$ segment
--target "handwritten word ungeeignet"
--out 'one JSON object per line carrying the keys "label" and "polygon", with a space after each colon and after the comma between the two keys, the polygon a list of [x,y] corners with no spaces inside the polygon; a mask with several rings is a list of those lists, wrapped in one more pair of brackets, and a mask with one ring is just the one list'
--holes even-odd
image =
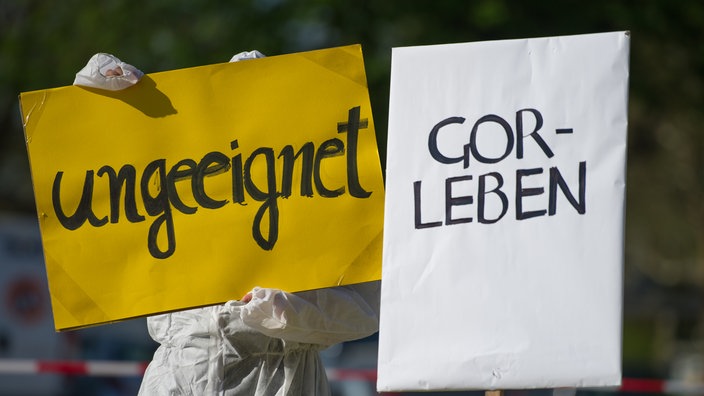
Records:
{"label": "handwritten word ungeeignet", "polygon": [[[441,130],[450,125],[463,125],[467,119],[458,116],[446,118],[435,125],[428,135],[428,152],[435,161],[448,165],[462,163],[464,169],[470,168],[471,158],[483,164],[495,164],[507,158],[515,149],[516,159],[524,159],[524,140],[530,137],[548,159],[556,155],[539,133],[543,125],[543,116],[537,109],[527,108],[517,111],[515,115],[515,128],[502,117],[492,114],[482,116],[471,126],[468,143],[462,145],[462,154],[452,156],[441,151],[438,141],[442,139]],[[571,191],[559,168],[553,165],[546,173],[543,168],[515,169],[515,193],[514,200],[516,220],[524,220],[545,215],[554,216],[557,212],[558,188],[580,216],[586,213],[586,182],[587,164],[585,160],[577,164],[578,186]],[[452,188],[473,183],[473,175],[461,175],[447,178],[444,183],[445,205],[444,221],[424,221],[422,214],[422,180],[413,182],[415,228],[420,229],[473,222],[474,217],[454,217],[452,208],[474,204],[474,195],[465,195],[455,196]],[[505,183],[505,176],[498,172],[490,172],[478,176],[476,180],[477,219],[480,224],[494,224],[507,214],[510,204],[509,198],[502,188]],[[502,152],[498,155],[490,155],[481,151],[477,136],[481,128],[488,124],[496,124],[503,137],[504,144]],[[537,180],[544,174],[548,175],[544,178],[548,190],[547,209],[525,210],[523,200],[529,197],[537,197],[545,193],[545,187],[525,187],[524,183],[530,178]],[[488,197],[500,202],[500,212],[489,217],[486,212]],[[526,134],[524,130],[524,117],[531,117],[534,125],[533,130]],[[572,128],[555,129],[557,135],[573,134]],[[502,141],[500,137],[494,141]],[[573,190],[577,191],[575,198]]]}
{"label": "handwritten word ungeeignet", "polygon": [[[273,250],[278,238],[279,211],[276,199],[291,197],[295,162],[299,160],[301,173],[300,196],[314,197],[313,186],[320,197],[333,198],[346,194],[345,185],[334,188],[325,185],[321,177],[321,168],[325,159],[346,155],[348,193],[355,198],[367,198],[372,194],[361,186],[359,179],[357,153],[359,130],[368,127],[367,119],[360,120],[360,106],[348,110],[348,120],[337,124],[337,133],[346,133],[346,151],[344,142],[337,138],[327,139],[316,148],[312,142],[305,142],[296,153],[292,145],[286,145],[276,156],[272,147],[258,147],[243,162],[243,156],[239,153],[231,157],[219,151],[208,152],[198,163],[192,159],[182,159],[167,170],[166,159],[157,159],[149,163],[143,171],[140,181],[141,196],[146,214],[155,217],[149,229],[147,241],[148,250],[153,257],[160,259],[168,258],[175,252],[176,244],[173,209],[188,215],[196,213],[198,208],[217,209],[227,205],[228,199],[215,199],[209,195],[204,186],[204,178],[230,173],[232,188],[232,204],[247,205],[245,194],[261,204],[253,219],[252,235],[257,244],[264,250]],[[106,164],[96,171],[86,170],[81,198],[74,213],[67,215],[61,202],[61,182],[64,172],[58,171],[53,182],[52,201],[55,213],[62,226],[70,231],[81,227],[86,221],[95,228],[120,221],[120,198],[124,195],[123,205],[125,218],[132,223],[145,221],[145,215],[139,212],[136,203],[137,172],[133,165],[125,164],[117,171]],[[110,203],[110,214],[100,218],[94,213],[92,205],[95,176],[102,177],[107,175],[108,179]],[[199,206],[187,206],[177,192],[176,183],[190,181],[193,198]],[[266,167],[266,182],[259,185],[252,179],[252,168],[256,158],[262,158]],[[280,190],[277,183],[276,158],[282,159],[282,170]],[[159,233],[166,231],[166,249],[160,248],[157,242]],[[239,148],[238,139],[230,142],[231,151]],[[268,219],[266,237],[262,231],[265,215]],[[150,191],[150,183],[160,186],[156,192]]]}

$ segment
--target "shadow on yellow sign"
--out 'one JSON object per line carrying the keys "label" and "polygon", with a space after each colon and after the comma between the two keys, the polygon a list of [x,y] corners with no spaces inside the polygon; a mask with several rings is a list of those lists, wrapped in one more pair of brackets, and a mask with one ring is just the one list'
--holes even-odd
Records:
{"label": "shadow on yellow sign", "polygon": [[297,291],[380,279],[384,189],[361,50],[357,45],[145,75],[140,83],[123,91],[102,91],[73,86],[23,93],[20,98],[57,331],[237,299],[256,286]]}

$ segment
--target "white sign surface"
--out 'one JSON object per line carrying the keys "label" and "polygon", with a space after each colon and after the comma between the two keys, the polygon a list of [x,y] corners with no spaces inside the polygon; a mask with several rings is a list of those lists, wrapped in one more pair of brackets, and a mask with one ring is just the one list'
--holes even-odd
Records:
{"label": "white sign surface", "polygon": [[377,387],[379,391],[548,388],[619,385],[621,378],[622,284],[629,37],[627,31],[585,35],[401,48],[393,48],[388,141],[381,321]]}

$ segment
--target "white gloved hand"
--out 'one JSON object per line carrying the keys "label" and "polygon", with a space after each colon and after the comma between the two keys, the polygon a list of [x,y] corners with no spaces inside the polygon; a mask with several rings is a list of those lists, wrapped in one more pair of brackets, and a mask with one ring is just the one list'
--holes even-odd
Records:
{"label": "white gloved hand", "polygon": [[262,58],[266,57],[265,55],[260,52],[256,50],[252,50],[254,51],[246,51],[236,54],[231,58],[229,62],[235,62],[243,60]]}
{"label": "white gloved hand", "polygon": [[129,87],[137,83],[142,77],[144,73],[133,66],[123,62],[115,56],[104,53],[97,53],[91,57],[86,66],[77,73],[73,85],[102,89],[113,91],[121,90]]}

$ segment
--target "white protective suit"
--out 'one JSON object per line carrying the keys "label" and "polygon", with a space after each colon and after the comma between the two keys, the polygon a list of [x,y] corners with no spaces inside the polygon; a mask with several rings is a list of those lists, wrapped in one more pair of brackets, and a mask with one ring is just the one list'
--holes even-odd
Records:
{"label": "white protective suit", "polygon": [[361,338],[376,332],[378,327],[378,315],[379,281],[361,284],[309,291],[292,294],[270,289],[255,288],[252,292],[252,300],[245,304],[235,301],[221,305],[166,314],[148,318],[149,334],[161,344],[147,370],[140,391],[140,395],[330,395],[327,379],[318,351],[334,343]]}
{"label": "white protective suit", "polygon": [[[139,395],[281,395],[330,395],[326,374],[319,356],[320,350],[337,343],[362,338],[378,331],[380,281],[360,284],[293,293],[272,289],[254,288],[249,302],[231,301],[225,304],[158,315],[148,318],[148,329],[152,338],[160,344],[145,374]],[[137,69],[108,54],[96,54],[77,75],[73,84],[112,90],[123,89],[137,83],[143,74]],[[235,55],[231,61],[262,57],[261,52],[251,51]]]}

